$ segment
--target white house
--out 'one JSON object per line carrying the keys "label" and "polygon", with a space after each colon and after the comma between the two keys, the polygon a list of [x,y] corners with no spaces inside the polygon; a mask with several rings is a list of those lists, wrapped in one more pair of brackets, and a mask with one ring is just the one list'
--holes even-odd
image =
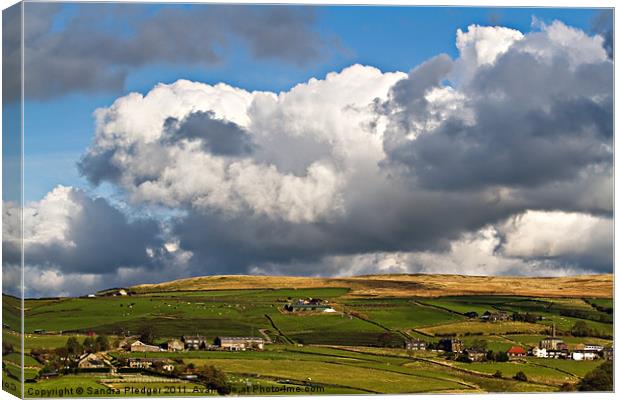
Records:
{"label": "white house", "polygon": [[597,358],[597,354],[592,352],[580,351],[576,351],[572,353],[572,359],[578,361],[589,360],[593,360]]}
{"label": "white house", "polygon": [[547,352],[548,351],[544,348],[535,347],[531,350],[532,356],[539,358],[546,358],[548,357]]}

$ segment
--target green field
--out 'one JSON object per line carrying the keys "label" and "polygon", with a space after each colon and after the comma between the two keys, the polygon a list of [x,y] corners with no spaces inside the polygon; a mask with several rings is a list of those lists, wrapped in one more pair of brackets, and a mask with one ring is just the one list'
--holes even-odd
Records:
{"label": "green field", "polygon": [[[215,366],[226,372],[232,388],[239,394],[266,394],[251,388],[278,387],[291,391],[274,394],[321,394],[532,392],[557,391],[564,382],[574,383],[602,362],[526,358],[517,362],[457,362],[436,351],[407,351],[403,345],[409,336],[436,343],[443,336],[458,335],[466,347],[484,342],[488,351],[501,352],[517,344],[527,348],[537,345],[554,323],[570,348],[587,343],[613,346],[613,339],[598,337],[579,338],[565,334],[578,321],[584,321],[601,335],[613,335],[613,324],[564,315],[569,309],[591,312],[594,318],[603,313],[593,306],[607,307],[612,305],[611,300],[506,296],[454,296],[434,298],[406,297],[363,298],[351,296],[349,288],[322,288],[311,289],[265,289],[158,292],[131,296],[26,300],[25,350],[26,378],[35,378],[42,365],[28,354],[33,349],[57,349],[65,346],[69,337],[74,336],[82,343],[88,332],[110,335],[110,342],[134,341],[141,330],[147,327],[155,334],[155,344],[184,335],[204,334],[211,343],[217,336],[266,336],[275,342],[266,345],[265,351],[200,351],[132,353],[115,348],[107,353],[114,361],[123,364],[125,359],[139,357],[169,359],[178,365]],[[161,382],[148,377],[100,373],[63,376],[26,384],[26,396],[37,390],[92,388],[95,394],[82,393],[82,397],[146,396],[139,390],[150,391],[150,396],[207,395],[193,392],[195,384],[187,381]],[[6,372],[18,374],[20,338],[10,327],[18,323],[19,301],[5,296],[4,309],[10,321],[3,331],[3,340],[16,350],[4,357]],[[533,323],[506,321],[493,323],[467,318],[462,314],[472,311],[482,314],[499,310],[522,313],[529,312],[544,316],[544,320]],[[326,300],[338,312],[285,312],[283,306],[289,302],[312,297]],[[529,377],[529,382],[517,381],[511,378],[519,370]],[[178,393],[162,392],[171,386],[177,387]],[[490,376],[499,370],[504,378]],[[321,387],[321,392],[306,392]],[[81,397],[68,393],[65,397]],[[14,382],[5,374],[6,381]]]}

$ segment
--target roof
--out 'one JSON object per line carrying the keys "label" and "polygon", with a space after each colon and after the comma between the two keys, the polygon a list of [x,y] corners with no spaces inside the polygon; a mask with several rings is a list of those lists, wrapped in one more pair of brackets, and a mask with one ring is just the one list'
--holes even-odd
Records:
{"label": "roof", "polygon": [[509,353],[514,353],[521,354],[521,353],[525,354],[526,352],[522,347],[518,346],[513,346],[506,352]]}
{"label": "roof", "polygon": [[258,337],[228,337],[220,336],[222,337],[218,337],[218,339],[223,340],[230,340],[247,341],[251,340],[256,341],[262,341],[265,339]]}

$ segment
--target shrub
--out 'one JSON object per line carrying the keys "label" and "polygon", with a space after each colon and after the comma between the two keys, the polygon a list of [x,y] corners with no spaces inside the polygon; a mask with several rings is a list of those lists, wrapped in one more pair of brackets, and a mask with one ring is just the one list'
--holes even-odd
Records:
{"label": "shrub", "polygon": [[520,381],[527,382],[528,380],[528,379],[524,372],[520,371],[519,371],[514,375],[513,379]]}
{"label": "shrub", "polygon": [[613,361],[607,361],[587,374],[577,385],[577,389],[580,391],[613,391]]}
{"label": "shrub", "polygon": [[496,371],[493,375],[493,377],[498,378],[502,378],[503,376],[502,372],[498,370],[496,370]]}

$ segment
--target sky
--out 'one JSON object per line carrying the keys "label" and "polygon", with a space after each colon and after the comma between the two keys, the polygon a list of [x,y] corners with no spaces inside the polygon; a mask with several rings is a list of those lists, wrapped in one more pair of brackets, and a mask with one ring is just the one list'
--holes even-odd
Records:
{"label": "sky", "polygon": [[[612,272],[613,54],[611,11],[602,9],[300,6],[260,6],[25,3],[24,201],[26,293],[30,296],[77,295],[105,288],[211,274],[269,274],[337,276],[377,273],[451,273],[485,275],[557,275]],[[19,229],[9,226],[5,228],[5,292],[14,288],[19,277]],[[4,114],[14,108],[19,86],[4,85]],[[10,24],[4,13],[5,44],[11,49]],[[5,219],[17,207],[4,195]],[[16,71],[17,66],[5,61],[4,71]]]}

